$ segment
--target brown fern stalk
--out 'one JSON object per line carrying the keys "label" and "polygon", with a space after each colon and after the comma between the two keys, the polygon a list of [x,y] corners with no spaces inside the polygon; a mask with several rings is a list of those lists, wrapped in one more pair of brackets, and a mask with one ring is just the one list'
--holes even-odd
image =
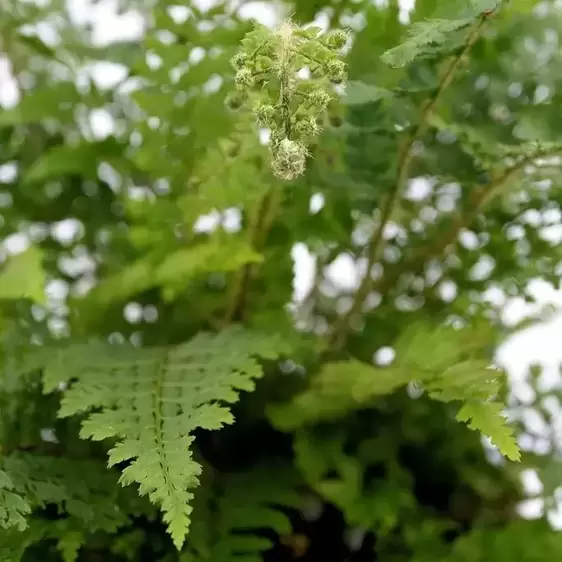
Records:
{"label": "brown fern stalk", "polygon": [[413,148],[426,131],[429,118],[434,111],[444,92],[453,80],[457,70],[470,51],[480,35],[483,26],[493,13],[484,13],[480,17],[467,38],[464,48],[455,56],[446,69],[442,77],[436,92],[424,105],[417,125],[400,152],[394,188],[387,198],[382,210],[380,222],[368,245],[368,257],[365,275],[356,293],[351,306],[347,313],[341,316],[335,326],[330,337],[330,347],[341,348],[345,343],[350,322],[361,310],[374,285],[370,273],[373,266],[377,263],[384,240],[384,231],[393,214],[410,174],[410,170],[413,159]]}

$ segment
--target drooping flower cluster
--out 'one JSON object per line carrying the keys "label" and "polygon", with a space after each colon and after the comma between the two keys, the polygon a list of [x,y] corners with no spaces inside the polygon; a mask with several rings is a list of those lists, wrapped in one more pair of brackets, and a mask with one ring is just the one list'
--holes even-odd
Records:
{"label": "drooping flower cluster", "polygon": [[[227,98],[226,103],[230,109],[235,110],[250,102],[257,126],[271,130],[270,150],[272,170],[277,177],[286,180],[291,180],[304,173],[309,145],[321,131],[318,121],[332,99],[330,92],[331,84],[343,84],[347,78],[346,67],[339,54],[349,38],[347,32],[339,29],[324,33],[317,27],[299,27],[290,22],[286,22],[274,30],[259,25],[243,39],[241,50],[232,58],[232,65],[236,71],[235,80],[236,89]],[[302,78],[302,69],[309,69],[308,78]]]}

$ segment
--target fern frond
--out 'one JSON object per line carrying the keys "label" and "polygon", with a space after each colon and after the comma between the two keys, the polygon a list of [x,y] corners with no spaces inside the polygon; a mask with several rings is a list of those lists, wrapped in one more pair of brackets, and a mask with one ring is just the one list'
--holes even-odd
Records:
{"label": "fern frond", "polygon": [[257,534],[266,530],[273,531],[278,537],[289,536],[293,530],[289,517],[278,508],[292,509],[298,508],[302,500],[296,489],[301,480],[295,470],[290,466],[279,465],[269,466],[264,465],[255,467],[243,473],[219,474],[217,478],[203,483],[195,494],[193,525],[184,551],[180,556],[180,562],[200,562],[207,560],[214,562],[262,562],[264,553],[274,545],[269,538]]}
{"label": "fern frond", "polygon": [[457,415],[458,420],[467,424],[470,429],[476,430],[489,437],[492,443],[506,456],[513,461],[520,461],[520,452],[516,442],[512,428],[507,426],[507,421],[503,415],[504,405],[497,402],[492,402],[469,401],[462,406]]}
{"label": "fern frond", "polygon": [[500,3],[501,0],[470,0],[470,4],[473,9],[478,12],[490,12],[496,9]]}
{"label": "fern frond", "polygon": [[14,491],[24,498],[30,509],[25,513],[30,513],[31,509],[44,508],[49,505],[57,505],[60,511],[82,523],[85,529],[113,532],[128,521],[128,515],[121,510],[117,501],[118,492],[117,477],[102,464],[93,460],[81,461],[60,457],[53,457],[30,453],[13,453],[0,459],[0,469],[10,477]]}
{"label": "fern frond", "polygon": [[[113,533],[129,523],[129,508],[135,504],[129,505],[127,494],[122,494],[117,475],[102,463],[91,460],[78,460],[61,457],[53,457],[30,453],[17,452],[0,458],[0,527],[4,529],[0,534],[0,560],[8,562],[18,562],[29,547],[45,539],[55,539],[65,562],[74,562],[80,547],[88,535],[97,531]],[[60,518],[42,517],[42,510],[55,506]]]}
{"label": "fern frond", "polygon": [[159,254],[142,257],[117,273],[106,278],[87,296],[87,303],[91,306],[101,306],[125,299],[156,287],[162,287],[165,297],[173,297],[180,290],[185,290],[186,286],[199,276],[211,273],[226,273],[234,271],[247,264],[261,262],[262,256],[251,248],[247,241],[236,237],[215,236],[204,242],[172,251],[163,257]]}
{"label": "fern frond", "polygon": [[27,549],[33,545],[39,542],[53,529],[53,522],[45,519],[31,519],[24,530],[12,528],[5,530],[0,533],[0,561],[5,562],[20,562],[24,556]]}
{"label": "fern frond", "polygon": [[237,401],[239,392],[254,390],[254,380],[262,376],[263,371],[255,357],[274,360],[285,348],[279,338],[231,327],[216,335],[201,333],[186,343],[168,348],[138,348],[100,344],[71,347],[60,351],[53,364],[45,367],[46,390],[53,390],[59,381],[72,381],[61,402],[60,418],[88,412],[89,416],[82,424],[81,437],[96,440],[117,438],[118,442],[109,452],[109,466],[131,461],[123,471],[121,481],[123,485],[138,483],[140,495],[148,495],[151,501],[161,507],[169,531],[176,546],[181,547],[188,531],[191,510],[192,488],[197,487],[201,466],[192,459],[193,431],[198,428],[214,430],[234,421],[227,405]]}
{"label": "fern frond", "polygon": [[412,377],[411,373],[392,368],[380,369],[356,360],[349,360],[325,364],[317,375],[312,378],[310,388],[294,397],[290,403],[271,406],[268,411],[270,419],[277,428],[284,431],[289,431],[309,424],[338,418],[365,405],[376,396],[388,394],[409,382]]}
{"label": "fern frond", "polygon": [[474,20],[470,17],[465,19],[452,20],[436,19],[413,23],[408,30],[408,37],[403,43],[383,53],[381,59],[387,64],[394,67],[402,67],[410,63],[423,52],[423,48],[429,45],[440,45],[446,42],[449,38],[449,34],[467,27],[472,24]]}
{"label": "fern frond", "polygon": [[14,526],[17,530],[22,531],[27,527],[26,517],[31,511],[31,507],[27,500],[17,492],[13,482],[8,473],[0,469],[0,528],[7,529]]}
{"label": "fern frond", "polygon": [[[485,358],[491,342],[491,332],[482,327],[457,330],[450,326],[442,326],[433,329],[424,323],[416,323],[408,328],[395,344],[396,359],[390,367],[378,367],[354,360],[326,364],[312,380],[310,388],[295,397],[287,404],[274,405],[269,411],[270,420],[281,430],[288,431],[307,425],[343,416],[352,411],[366,407],[379,396],[386,395],[411,382],[417,382],[423,386],[431,398],[444,402],[460,402],[465,404],[457,419],[467,421],[472,418],[470,428],[478,429],[491,438],[503,453],[514,461],[517,457],[517,445],[512,433],[505,425],[505,420],[501,414],[502,405],[497,402],[488,402],[501,390],[504,373],[490,366],[490,360]],[[478,410],[467,404],[478,403]]]}
{"label": "fern frond", "polygon": [[42,267],[43,254],[37,247],[31,247],[27,251],[10,257],[0,271],[0,299],[19,299],[28,298],[40,304],[44,304],[45,300],[45,286],[46,280],[45,273]]}
{"label": "fern frond", "polygon": [[[308,485],[324,499],[338,507],[344,515],[349,525],[386,532],[392,529],[397,522],[402,511],[410,509],[413,501],[410,476],[400,465],[392,460],[393,446],[383,438],[361,441],[356,450],[350,451],[344,430],[332,432],[328,441],[320,432],[313,430],[298,430],[294,444],[295,462]],[[373,465],[385,463],[386,474],[384,486],[371,486],[368,474]],[[368,450],[370,454],[364,454]]]}

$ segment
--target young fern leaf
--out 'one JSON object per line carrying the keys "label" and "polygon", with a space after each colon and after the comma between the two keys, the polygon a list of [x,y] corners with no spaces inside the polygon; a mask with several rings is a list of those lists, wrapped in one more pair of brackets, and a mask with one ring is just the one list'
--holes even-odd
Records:
{"label": "young fern leaf", "polygon": [[188,342],[168,348],[137,348],[104,344],[80,345],[61,350],[52,364],[46,366],[44,376],[46,391],[54,390],[61,381],[71,381],[63,396],[59,416],[64,417],[85,413],[90,413],[82,425],[81,437],[96,440],[115,438],[118,442],[109,452],[109,466],[129,461],[120,479],[123,486],[137,482],[141,495],[146,495],[164,511],[163,519],[178,550],[186,538],[190,521],[192,490],[197,486],[201,468],[192,458],[193,431],[199,428],[214,430],[234,421],[227,404],[237,402],[239,391],[253,391],[255,380],[264,374],[256,358],[274,359],[285,349],[277,337],[245,331],[238,327],[231,327],[216,334],[200,333]]}
{"label": "young fern leaf", "polygon": [[418,22],[411,25],[408,31],[408,38],[401,44],[387,51],[381,56],[381,60],[392,67],[402,67],[412,62],[424,52],[424,47],[431,45],[435,46],[443,44],[448,40],[451,33],[465,28],[472,24],[474,20],[470,18],[465,19],[451,20],[436,19]]}

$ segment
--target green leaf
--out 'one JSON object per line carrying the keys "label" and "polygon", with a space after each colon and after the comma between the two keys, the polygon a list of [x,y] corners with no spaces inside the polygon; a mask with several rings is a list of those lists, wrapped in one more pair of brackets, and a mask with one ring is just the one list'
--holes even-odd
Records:
{"label": "green leaf", "polygon": [[360,105],[373,102],[392,97],[392,92],[386,89],[370,84],[359,81],[355,81],[349,80],[346,86],[345,94],[342,96],[341,101],[344,105]]}
{"label": "green leaf", "polygon": [[480,13],[492,11],[496,9],[499,6],[500,2],[499,0],[470,0],[470,3],[473,9]]}
{"label": "green leaf", "polygon": [[[348,413],[368,406],[378,397],[391,393],[410,382],[421,384],[431,398],[444,402],[458,401],[467,404],[485,404],[501,390],[504,375],[502,371],[490,367],[490,360],[485,357],[491,338],[490,331],[480,327],[457,329],[450,326],[431,327],[425,323],[414,323],[405,330],[396,343],[396,359],[390,367],[377,367],[356,360],[327,363],[313,377],[309,388],[297,394],[290,402],[269,406],[268,415],[273,424],[283,431],[289,431],[315,423],[341,418]],[[484,411],[488,418],[480,418],[481,423],[488,423],[488,429],[505,426],[505,421],[500,414],[501,404],[495,403]],[[507,450],[511,459],[514,451],[505,446],[507,439],[504,434],[502,451]],[[472,428],[479,428],[478,421],[473,421]],[[505,427],[506,434],[511,435],[511,430]],[[498,420],[492,420],[494,411]],[[464,414],[471,410],[460,410]],[[458,420],[466,421],[461,415]]]}
{"label": "green leaf", "polygon": [[14,490],[14,484],[8,473],[0,469],[0,528],[5,529],[14,527],[21,531],[25,530],[27,526],[25,516],[31,512],[31,507],[24,497]]}
{"label": "green leaf", "polygon": [[38,54],[46,57],[49,59],[54,59],[56,55],[56,51],[43,42],[39,37],[31,35],[25,35],[19,32],[16,36],[16,40],[20,43],[28,47],[33,51]]}
{"label": "green leaf", "polygon": [[449,38],[449,34],[467,27],[474,21],[470,18],[454,20],[437,19],[414,23],[409,27],[407,40],[398,46],[386,51],[381,57],[381,60],[392,67],[402,67],[410,63],[423,52],[423,48],[429,45],[440,45],[446,42]]}
{"label": "green leaf", "polygon": [[274,425],[285,432],[310,424],[338,418],[370,402],[377,396],[391,393],[411,380],[412,374],[408,372],[391,368],[382,369],[356,360],[350,360],[325,364],[312,380],[311,387],[298,395],[288,403],[269,406],[268,415]]}
{"label": "green leaf", "polygon": [[59,540],[57,546],[63,560],[63,562],[77,562],[79,551],[82,545],[85,541],[85,537],[83,533],[78,531],[64,533],[62,537]]}
{"label": "green leaf", "polygon": [[471,401],[464,404],[457,415],[457,420],[467,423],[469,428],[479,431],[491,439],[492,443],[497,446],[501,453],[508,457],[512,461],[520,461],[520,451],[512,430],[508,425],[502,413],[504,407],[501,403],[493,402]]}
{"label": "green leaf", "polygon": [[45,303],[45,294],[44,290],[46,281],[45,273],[42,267],[43,254],[38,248],[32,246],[31,248],[20,254],[10,256],[0,271],[0,299],[17,299],[28,298],[40,304]]}
{"label": "green leaf", "polygon": [[120,155],[121,151],[117,142],[112,138],[97,142],[89,142],[83,141],[76,145],[62,145],[56,146],[45,153],[32,165],[23,178],[24,183],[42,182],[60,176],[76,174],[86,177],[96,177],[99,164],[105,160],[109,160]]}
{"label": "green leaf", "polygon": [[228,272],[235,271],[246,264],[259,263],[263,260],[263,256],[254,250],[246,240],[222,237],[193,247],[181,249],[169,255],[155,270],[153,280],[155,284],[164,287],[168,298],[173,297],[177,292],[185,289],[186,285],[196,277],[207,272]]}
{"label": "green leaf", "polygon": [[[77,460],[63,457],[52,457],[34,453],[16,452],[0,459],[0,469],[10,475],[14,492],[25,498],[33,510],[42,509],[50,505],[56,505],[73,523],[88,531],[101,530],[112,533],[127,523],[127,515],[115,502],[120,488],[117,484],[116,474],[108,469],[105,464],[97,460]],[[83,478],[84,473],[89,476],[86,482]]]}
{"label": "green leaf", "polygon": [[154,253],[129,264],[126,268],[102,280],[87,298],[87,302],[105,305],[133,296],[155,287],[163,287],[165,298],[171,300],[179,293],[186,290],[191,282],[199,276],[212,272],[232,272],[247,264],[260,263],[264,257],[254,250],[246,240],[232,237],[218,237],[201,243],[171,252],[163,258]]}
{"label": "green leaf", "polygon": [[38,88],[25,93],[18,105],[11,109],[0,111],[0,127],[34,123],[39,122],[47,118],[59,118],[64,117],[66,110],[61,109],[63,106],[68,108],[70,116],[74,109],[74,105],[80,102],[80,96],[74,83],[68,82],[59,82],[55,84]]}

